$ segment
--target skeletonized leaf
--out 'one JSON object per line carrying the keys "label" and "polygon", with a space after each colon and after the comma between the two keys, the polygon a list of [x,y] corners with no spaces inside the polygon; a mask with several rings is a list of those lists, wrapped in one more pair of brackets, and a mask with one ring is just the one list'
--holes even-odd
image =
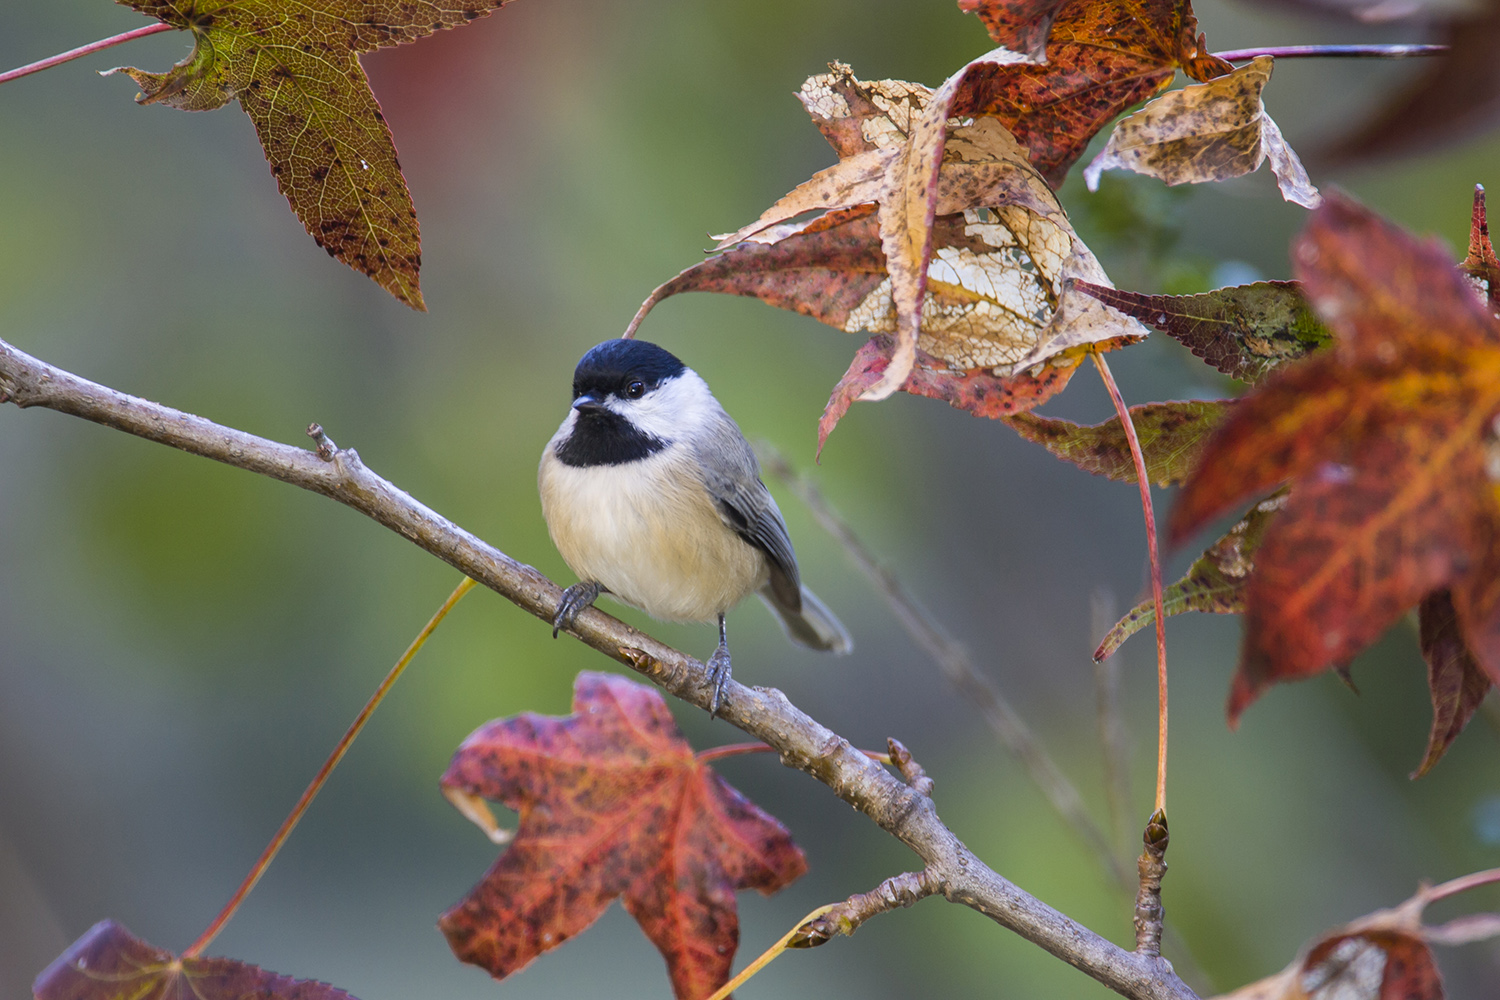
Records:
{"label": "skeletonized leaf", "polygon": [[349,993],[323,983],[280,975],[241,961],[224,958],[182,958],[139,939],[110,919],[95,925],[38,975],[33,985],[34,1000],[177,1000],[188,997],[200,1000],[355,1000]]}
{"label": "skeletonized leaf", "polygon": [[507,0],[322,0],[315,4],[273,0],[216,0],[208,11],[197,0],[119,0],[138,11],[193,33],[194,49],[185,59],[163,74],[121,67],[143,91],[137,100],[188,110],[213,110],[237,99],[254,125],[279,188],[311,236],[326,252],[370,277],[393,295],[415,309],[425,309],[419,287],[420,241],[417,221],[390,133],[356,55],[405,42],[485,16]]}
{"label": "skeletonized leaf", "polygon": [[830,72],[809,77],[796,95],[815,124],[842,159],[873,149],[894,149],[909,140],[915,115],[920,115],[930,101],[933,90],[925,85],[899,80],[859,81],[847,63],[829,63]]}
{"label": "skeletonized leaf", "polygon": [[[1161,487],[1178,484],[1188,477],[1208,436],[1234,404],[1232,400],[1211,401],[1195,400],[1143,404],[1128,408],[1145,460],[1149,481]],[[1023,438],[1043,446],[1058,457],[1086,471],[1117,481],[1137,482],[1136,470],[1124,429],[1118,416],[1091,427],[1026,411],[1005,419]]]}
{"label": "skeletonized leaf", "polygon": [[1226,180],[1256,171],[1269,155],[1284,199],[1311,209],[1320,199],[1300,162],[1265,111],[1261,94],[1272,73],[1273,58],[1264,55],[1231,73],[1163,95],[1118,123],[1104,149],[1083,172],[1089,190],[1097,190],[1102,170],[1125,169],[1161,179],[1168,185]]}
{"label": "skeletonized leaf", "polygon": [[[916,363],[900,388],[907,393],[942,400],[977,417],[999,418],[1022,412],[1041,404],[1064,388],[1076,370],[1081,357],[1059,358],[1032,371],[1001,378],[986,371],[953,371],[940,360],[918,350]],[[857,352],[847,372],[836,386],[819,423],[819,454],[833,429],[855,401],[863,397],[870,387],[880,381],[890,364],[894,343],[889,334],[871,337]],[[1097,348],[1104,351],[1116,345],[1105,344]]]}
{"label": "skeletonized leaf", "polygon": [[1257,383],[1281,364],[1297,359],[1330,342],[1332,334],[1315,316],[1296,281],[1267,281],[1185,296],[1151,295],[1078,282],[1077,288],[1118,310],[1173,337],[1218,370],[1246,383]]}
{"label": "skeletonized leaf", "polygon": [[[1267,523],[1286,502],[1286,491],[1281,491],[1258,504],[1196,560],[1182,578],[1163,590],[1163,610],[1168,617],[1191,611],[1221,614],[1239,614],[1244,612],[1244,587],[1254,567],[1254,558]],[[1134,607],[1108,632],[1093,655],[1096,661],[1107,659],[1132,634],[1155,623],[1154,601],[1147,600]]]}
{"label": "skeletonized leaf", "polygon": [[617,676],[584,672],[575,681],[573,714],[562,718],[526,714],[485,724],[464,741],[442,780],[443,789],[502,802],[520,814],[519,831],[481,882],[439,920],[454,954],[502,979],[591,925],[617,896],[666,960],[674,993],[681,1000],[699,1000],[727,982],[738,940],[735,890],[754,888],[769,895],[806,871],[806,859],[779,823],[743,797],[694,756],[656,689]]}

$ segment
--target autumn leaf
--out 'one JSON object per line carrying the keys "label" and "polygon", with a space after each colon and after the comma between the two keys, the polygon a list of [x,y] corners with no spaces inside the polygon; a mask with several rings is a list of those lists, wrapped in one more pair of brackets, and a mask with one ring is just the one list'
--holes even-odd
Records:
{"label": "autumn leaf", "polygon": [[[1128,408],[1146,463],[1148,479],[1161,487],[1181,483],[1193,469],[1210,432],[1222,421],[1233,404],[1232,400],[1148,403]],[[1136,470],[1123,427],[1118,417],[1090,427],[1025,411],[1004,419],[1021,437],[1045,447],[1056,456],[1084,470],[1116,481],[1137,482]]]}
{"label": "autumn leaf", "polygon": [[[1191,565],[1182,577],[1163,590],[1163,610],[1167,617],[1188,612],[1240,614],[1244,611],[1244,588],[1254,569],[1254,560],[1267,524],[1286,503],[1286,491],[1280,491],[1256,505]],[[1127,638],[1155,622],[1155,602],[1148,600],[1137,604],[1109,630],[1093,655],[1096,662],[1110,657]]]}
{"label": "autumn leaf", "polygon": [[[1065,388],[1082,356],[1061,357],[1032,371],[1003,378],[982,370],[964,372],[952,370],[939,359],[919,351],[914,365],[901,387],[901,391],[944,401],[977,417],[999,418],[1022,412],[1040,404]],[[894,340],[888,334],[871,337],[857,352],[849,368],[835,388],[819,422],[818,455],[822,450],[828,437],[852,404],[882,380],[891,362]],[[1100,345],[1097,349],[1106,350],[1119,345]]]}
{"label": "autumn leaf", "polygon": [[1095,192],[1104,169],[1126,169],[1157,178],[1169,185],[1227,180],[1256,171],[1268,157],[1284,199],[1308,208],[1315,208],[1320,198],[1301,163],[1263,107],[1262,92],[1272,73],[1273,58],[1265,55],[1230,73],[1162,95],[1116,125],[1106,146],[1083,171],[1088,189]]}
{"label": "autumn leaf", "polygon": [[34,1000],[173,1000],[190,997],[196,1000],[243,1000],[252,996],[258,1000],[355,1000],[350,994],[323,983],[279,975],[250,964],[228,958],[183,958],[144,942],[113,921],[107,919],[93,926],[38,976],[33,985]]}
{"label": "autumn leaf", "polygon": [[1213,367],[1240,381],[1255,384],[1283,363],[1300,358],[1331,341],[1331,332],[1314,316],[1297,282],[1267,281],[1185,296],[1151,295],[1078,282],[1076,287],[1119,311],[1172,336]]}
{"label": "autumn leaf", "polygon": [[1277,373],[1243,399],[1212,440],[1171,515],[1169,536],[1177,543],[1244,497],[1289,481],[1293,491],[1285,509],[1267,529],[1245,593],[1245,645],[1227,708],[1232,722],[1270,683],[1306,677],[1351,659],[1424,596],[1448,589],[1464,641],[1491,680],[1500,677],[1500,496],[1497,492],[1496,416],[1500,411],[1500,326],[1440,246],[1415,239],[1342,195],[1327,200],[1294,245],[1293,260],[1314,309],[1335,332],[1335,345]]}
{"label": "autumn leaf", "polygon": [[1058,9],[1047,42],[1045,64],[1022,59],[1003,62],[986,57],[966,67],[947,113],[955,117],[994,116],[1000,120],[1029,152],[1031,161],[1055,189],[1095,134],[1125,110],[1167,88],[1179,68],[1201,82],[1232,71],[1231,65],[1208,53],[1189,0],[1069,0]]}
{"label": "autumn leaf", "polygon": [[1419,606],[1419,631],[1421,650],[1428,665],[1430,693],[1433,705],[1433,722],[1424,759],[1411,775],[1413,779],[1424,776],[1441,758],[1475,712],[1493,685],[1491,678],[1478,663],[1466,642],[1449,591],[1443,590],[1426,595]]}
{"label": "autumn leaf", "polygon": [[739,937],[734,891],[753,888],[769,895],[806,871],[806,861],[784,828],[693,757],[656,690],[613,675],[581,672],[575,682],[572,716],[554,719],[529,713],[483,725],[462,744],[441,782],[446,792],[497,800],[521,814],[517,835],[477,887],[442,917],[439,923],[456,955],[502,979],[591,925],[617,896],[666,959],[675,995],[681,1000],[705,997],[727,981]]}
{"label": "autumn leaf", "polygon": [[996,44],[1030,57],[1039,62],[1044,58],[1046,40],[1059,9],[1066,0],[958,0],[959,10],[976,13],[986,27]]}
{"label": "autumn leaf", "polygon": [[313,239],[331,255],[367,275],[402,302],[425,310],[419,286],[420,240],[417,219],[389,130],[356,55],[404,42],[484,16],[507,0],[322,0],[315,4],[270,0],[121,0],[125,5],[193,34],[194,50],[170,70],[158,74],[130,67],[109,71],[127,73],[143,91],[136,100],[193,111],[218,109],[236,98],[253,123],[280,190]]}

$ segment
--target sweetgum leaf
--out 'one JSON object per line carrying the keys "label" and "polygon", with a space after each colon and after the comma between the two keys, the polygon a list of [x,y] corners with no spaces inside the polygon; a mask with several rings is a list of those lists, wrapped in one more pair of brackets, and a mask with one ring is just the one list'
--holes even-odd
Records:
{"label": "sweetgum leaf", "polygon": [[996,116],[1029,151],[1031,161],[1055,188],[1059,186],[1094,134],[1125,110],[1167,88],[1178,69],[1201,82],[1232,71],[1230,64],[1208,54],[1189,0],[1069,0],[1058,9],[1047,43],[1045,65],[1030,60],[978,61],[967,68],[947,113],[955,117]]}
{"label": "sweetgum leaf", "polygon": [[769,895],[806,871],[806,861],[784,828],[697,760],[681,736],[664,701],[654,689],[610,674],[582,673],[576,678],[572,716],[551,719],[530,713],[485,724],[462,744],[442,780],[443,789],[500,801],[520,814],[518,834],[479,884],[440,919],[440,926],[457,956],[503,978],[587,928],[617,896],[666,959],[675,995],[681,1000],[705,997],[727,981],[738,939],[735,890],[753,888]]}
{"label": "sweetgum leaf", "polygon": [[1173,296],[1124,291],[1080,282],[1075,287],[1118,310],[1173,337],[1218,370],[1243,382],[1257,383],[1278,366],[1301,357],[1328,343],[1333,336],[1312,312],[1297,282],[1266,281],[1193,295]]}
{"label": "sweetgum leaf", "polygon": [[1500,259],[1496,255],[1488,230],[1485,191],[1482,185],[1476,185],[1471,218],[1471,231],[1467,254],[1458,266],[1474,281],[1478,290],[1485,298],[1492,312],[1500,312]]}
{"label": "sweetgum leaf", "polygon": [[182,958],[144,942],[113,921],[104,920],[90,929],[35,979],[33,991],[36,1000],[242,1000],[356,1000],[349,993],[323,983],[279,975],[250,964],[227,958]]}
{"label": "sweetgum leaf", "polygon": [[236,99],[253,123],[279,189],[316,243],[337,259],[372,278],[399,300],[417,309],[425,309],[419,286],[420,240],[417,220],[391,135],[356,55],[407,41],[484,16],[507,0],[241,0],[117,0],[163,22],[193,32],[194,49],[182,62],[162,73],[122,67],[143,91],[136,100],[196,111],[217,109]]}
{"label": "sweetgum leaf", "polygon": [[[1244,587],[1254,569],[1254,558],[1268,521],[1285,505],[1286,493],[1282,490],[1258,504],[1196,560],[1181,578],[1163,590],[1163,610],[1168,617],[1191,611],[1221,614],[1239,614],[1244,612]],[[1107,633],[1094,655],[1096,661],[1107,659],[1130,636],[1155,622],[1154,601],[1147,600],[1134,607]]]}
{"label": "sweetgum leaf", "polygon": [[[1161,487],[1181,483],[1192,470],[1210,434],[1233,406],[1233,400],[1197,401],[1148,403],[1129,408],[1146,464],[1148,479]],[[1085,470],[1117,481],[1134,482],[1138,481],[1129,445],[1118,416],[1092,427],[1025,412],[1004,418],[1023,438],[1042,445],[1056,456]]]}
{"label": "sweetgum leaf", "polygon": [[1434,591],[1449,590],[1465,644],[1492,681],[1500,676],[1500,494],[1496,487],[1496,419],[1500,412],[1500,325],[1441,247],[1415,239],[1344,196],[1328,198],[1294,245],[1293,259],[1313,307],[1335,332],[1334,347],[1282,369],[1244,398],[1210,442],[1196,474],[1188,481],[1168,523],[1175,543],[1245,496],[1290,480],[1293,492],[1286,508],[1267,530],[1245,593],[1245,646],[1228,705],[1231,721],[1271,683],[1306,677],[1351,659],[1405,612]]}
{"label": "sweetgum leaf", "polygon": [[959,10],[976,13],[985,25],[992,39],[999,45],[1041,61],[1045,53],[1046,40],[1059,9],[1066,0],[958,0]]}
{"label": "sweetgum leaf", "polygon": [[1169,185],[1227,180],[1254,172],[1269,157],[1284,199],[1312,209],[1320,198],[1302,165],[1265,109],[1260,95],[1271,77],[1273,58],[1262,55],[1234,72],[1169,92],[1118,123],[1105,147],[1083,172],[1090,191],[1097,190],[1102,170],[1125,169],[1158,178]]}

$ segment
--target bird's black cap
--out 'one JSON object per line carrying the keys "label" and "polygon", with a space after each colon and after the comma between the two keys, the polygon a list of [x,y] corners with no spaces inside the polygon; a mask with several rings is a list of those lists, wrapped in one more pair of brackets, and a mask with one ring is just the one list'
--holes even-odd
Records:
{"label": "bird's black cap", "polygon": [[591,348],[581,359],[575,370],[573,381],[573,398],[592,393],[619,395],[632,380],[641,380],[650,389],[669,379],[679,375],[687,368],[679,359],[664,349],[650,342],[634,339],[612,339]]}

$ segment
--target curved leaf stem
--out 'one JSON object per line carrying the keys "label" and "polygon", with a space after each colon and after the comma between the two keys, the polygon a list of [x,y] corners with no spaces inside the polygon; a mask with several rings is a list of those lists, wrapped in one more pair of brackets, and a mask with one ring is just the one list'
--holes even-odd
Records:
{"label": "curved leaf stem", "polygon": [[1109,393],[1126,435],[1135,465],[1147,535],[1153,601],[1156,617],[1158,696],[1159,705],[1157,771],[1155,811],[1165,813],[1168,728],[1168,696],[1162,576],[1150,483],[1140,443],[1128,409],[1103,355],[1092,351],[1091,356]]}
{"label": "curved leaf stem", "polygon": [[1449,52],[1449,46],[1441,44],[1336,44],[1323,45],[1265,46],[1218,52],[1213,55],[1230,62],[1248,61],[1264,55],[1282,59],[1289,58],[1382,58],[1393,59],[1441,55]]}
{"label": "curved leaf stem", "polygon": [[97,41],[11,70],[0,73],[0,84],[5,83],[102,50],[140,38],[171,30],[179,30],[172,25],[163,22],[159,22]]}
{"label": "curved leaf stem", "polygon": [[477,582],[466,576],[436,612],[381,682],[299,799],[228,903],[204,932],[181,954],[183,959],[196,958],[213,940],[232,917],[264,873],[350,746],[388,692],[435,629],[457,603]]}

